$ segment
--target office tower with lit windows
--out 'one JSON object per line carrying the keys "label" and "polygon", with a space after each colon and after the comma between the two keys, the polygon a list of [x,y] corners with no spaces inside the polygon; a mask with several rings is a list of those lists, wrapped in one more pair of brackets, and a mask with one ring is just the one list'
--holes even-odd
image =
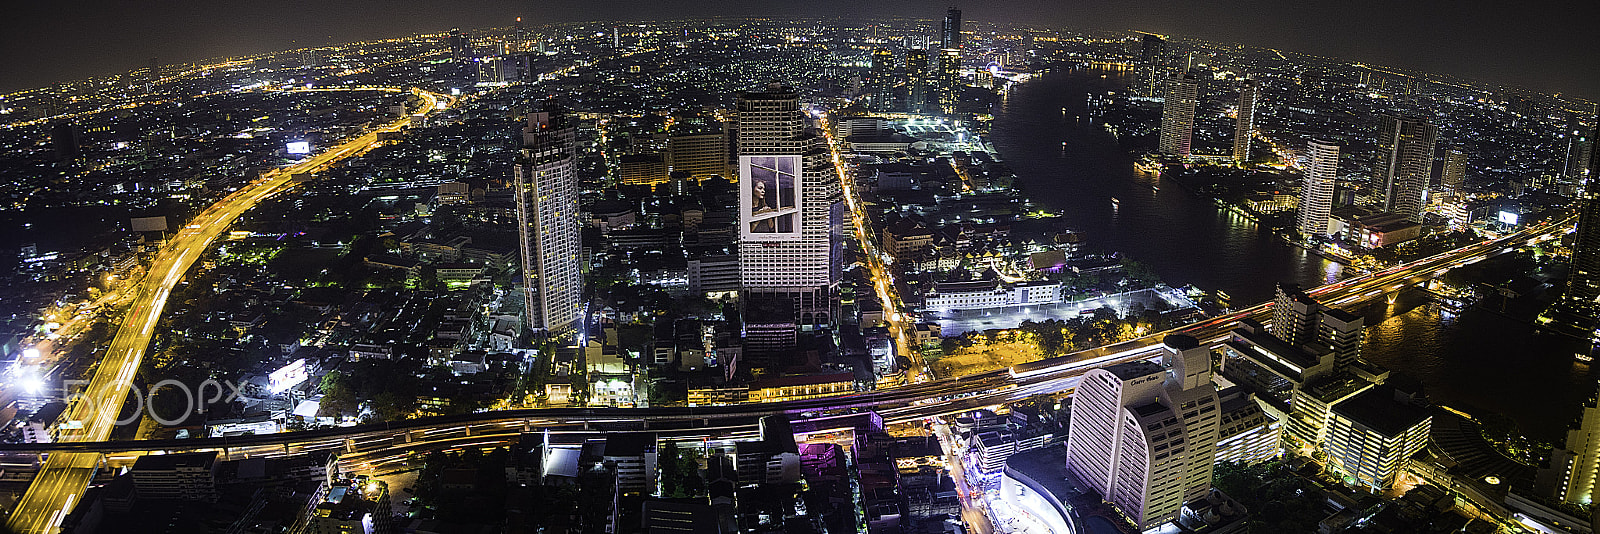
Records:
{"label": "office tower with lit windows", "polygon": [[669,135],[667,143],[667,154],[669,170],[674,173],[685,173],[690,180],[702,180],[713,177],[733,178],[733,174],[728,170],[728,135],[721,131],[703,131]]}
{"label": "office tower with lit windows", "polygon": [[1279,283],[1276,287],[1275,298],[1271,306],[1273,317],[1269,330],[1273,335],[1291,346],[1298,346],[1315,340],[1321,305],[1302,290],[1298,284],[1288,283]]}
{"label": "office tower with lit windows", "polygon": [[1337,370],[1354,366],[1359,361],[1362,343],[1364,338],[1364,318],[1343,310],[1325,307],[1321,312],[1317,328],[1318,340],[1327,345],[1334,357],[1334,365]]}
{"label": "office tower with lit windows", "polygon": [[929,60],[928,51],[924,48],[913,48],[906,51],[905,66],[905,83],[908,89],[906,110],[912,112],[926,112],[930,94],[929,87]]}
{"label": "office tower with lit windows", "polygon": [[787,302],[793,307],[796,322],[801,325],[827,325],[832,317],[831,290],[837,280],[843,212],[839,179],[831,165],[825,139],[807,126],[807,117],[799,105],[799,97],[794,89],[773,84],[763,90],[740,93],[737,104],[740,208],[740,269],[747,309],[760,301]]}
{"label": "office tower with lit windows", "polygon": [[1567,144],[1564,168],[1564,175],[1570,179],[1581,179],[1590,168],[1589,163],[1593,149],[1593,129],[1585,126],[1575,120],[1571,120],[1564,133],[1567,137]]}
{"label": "office tower with lit windows", "polygon": [[941,49],[960,49],[962,46],[962,13],[960,9],[952,7],[947,10],[946,16],[943,20],[941,27]]}
{"label": "office tower with lit windows", "polygon": [[1427,409],[1412,403],[1410,398],[1397,392],[1391,386],[1377,386],[1351,397],[1333,406],[1324,445],[1328,469],[1377,493],[1391,488],[1408,459],[1427,445],[1432,416]]}
{"label": "office tower with lit windows", "polygon": [[1565,504],[1592,504],[1597,478],[1600,474],[1600,404],[1596,403],[1599,396],[1592,396],[1584,406],[1576,425],[1568,430],[1563,447],[1552,447],[1548,465],[1536,472],[1535,490],[1542,495],[1551,497]]}
{"label": "office tower with lit windows", "polygon": [[1219,402],[1211,377],[1210,349],[1191,336],[1173,334],[1165,339],[1163,362],[1142,361],[1119,364],[1086,372],[1074,393],[1067,439],[1068,469],[1125,514],[1142,531],[1176,518],[1185,502],[1203,497],[1209,492],[1219,432]]}
{"label": "office tower with lit windows", "polygon": [[1259,94],[1259,85],[1253,80],[1245,80],[1240,83],[1236,117],[1235,134],[1233,148],[1233,159],[1241,165],[1247,162],[1250,156],[1250,152],[1254,126],[1253,117]]}
{"label": "office tower with lit windows", "polygon": [[450,49],[451,57],[452,60],[459,63],[466,63],[472,61],[472,49],[470,41],[462,30],[458,29],[452,29],[447,35],[447,43]]}
{"label": "office tower with lit windows", "polygon": [[962,53],[961,14],[959,9],[953,7],[948,10],[941,27],[941,45],[937,79],[938,103],[942,112],[948,114],[955,112],[961,93],[960,69],[963,59]]}
{"label": "office tower with lit windows", "polygon": [[955,114],[961,95],[962,83],[960,79],[960,69],[962,58],[961,49],[942,49],[940,53],[937,86],[940,111],[946,114]]}
{"label": "office tower with lit windows", "polygon": [[[1590,171],[1579,202],[1579,219],[1569,264],[1568,288],[1563,300],[1587,316],[1593,317],[1597,303],[1600,299],[1600,182],[1597,178],[1598,173]],[[1600,157],[1591,157],[1590,169],[1600,168]]]}
{"label": "office tower with lit windows", "polygon": [[581,228],[575,167],[575,129],[559,111],[547,110],[530,114],[522,132],[522,153],[519,163],[513,168],[528,328],[539,332],[558,333],[573,330],[582,313]]}
{"label": "office tower with lit windows", "polygon": [[886,48],[878,48],[871,53],[870,76],[871,91],[869,99],[869,108],[878,111],[892,111],[894,107],[894,93],[896,85],[895,66],[895,58],[893,52]]}
{"label": "office tower with lit windows", "polygon": [[1190,155],[1192,134],[1199,89],[1199,81],[1191,74],[1185,72],[1169,78],[1166,83],[1159,143],[1159,149],[1161,153],[1186,157]]}
{"label": "office tower with lit windows", "polygon": [[1422,220],[1425,194],[1431,178],[1438,127],[1420,118],[1401,115],[1382,115],[1380,119],[1375,183],[1381,184],[1382,210],[1403,215],[1411,221],[1419,224]]}
{"label": "office tower with lit windows", "polygon": [[1440,183],[1440,192],[1445,193],[1459,193],[1463,184],[1466,170],[1466,153],[1459,148],[1450,148],[1445,154]]}
{"label": "office tower with lit windows", "polygon": [[1340,146],[1329,141],[1314,139],[1308,142],[1305,172],[1299,199],[1297,226],[1300,233],[1308,239],[1328,234],[1336,180]]}
{"label": "office tower with lit windows", "polygon": [[1141,40],[1141,61],[1146,64],[1156,65],[1165,63],[1167,59],[1169,49],[1166,39],[1159,35],[1147,33],[1143,33]]}

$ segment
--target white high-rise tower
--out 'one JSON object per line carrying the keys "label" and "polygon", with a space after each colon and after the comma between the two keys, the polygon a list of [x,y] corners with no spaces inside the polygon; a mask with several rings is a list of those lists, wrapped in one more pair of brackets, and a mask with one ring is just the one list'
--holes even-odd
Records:
{"label": "white high-rise tower", "polygon": [[1233,150],[1233,157],[1236,162],[1242,164],[1249,160],[1254,125],[1253,118],[1259,95],[1259,86],[1254,80],[1245,80],[1241,82],[1236,117],[1236,129]]}
{"label": "white high-rise tower", "polygon": [[529,328],[537,331],[558,332],[571,329],[580,318],[582,286],[581,259],[581,227],[575,171],[574,130],[560,114],[548,112],[531,113],[523,130],[522,161],[516,165],[514,175],[527,315]]}
{"label": "white high-rise tower", "polygon": [[1141,531],[1177,518],[1183,503],[1205,496],[1210,490],[1220,419],[1216,390],[1211,381],[1210,351],[1193,337],[1173,334],[1165,339],[1166,354],[1162,364],[1146,361],[1126,363],[1089,371],[1082,378],[1073,397],[1067,443],[1069,469],[1130,518]]}
{"label": "white high-rise tower", "polygon": [[1302,188],[1300,193],[1297,226],[1300,233],[1307,237],[1328,235],[1337,171],[1340,146],[1329,141],[1314,139],[1308,142],[1307,160]]}
{"label": "white high-rise tower", "polygon": [[815,325],[831,323],[831,289],[837,278],[840,251],[837,246],[842,226],[841,191],[837,173],[832,168],[825,140],[807,125],[807,118],[800,108],[798,95],[792,88],[772,84],[763,91],[741,92],[737,102],[740,206],[740,258],[741,280],[747,299],[789,299],[795,310],[798,325]]}
{"label": "white high-rise tower", "polygon": [[1165,94],[1159,143],[1159,149],[1162,153],[1187,157],[1191,152],[1191,143],[1200,82],[1192,75],[1186,72],[1168,79]]}

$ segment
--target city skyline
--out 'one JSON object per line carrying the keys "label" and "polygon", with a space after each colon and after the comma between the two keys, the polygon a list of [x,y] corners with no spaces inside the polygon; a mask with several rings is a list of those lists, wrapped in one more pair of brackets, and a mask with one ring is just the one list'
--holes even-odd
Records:
{"label": "city skyline", "polygon": [[1559,531],[1596,521],[1589,478],[1572,476],[1595,452],[1596,258],[1595,121],[1583,101],[1355,62],[1140,31],[1086,32],[993,22],[1009,9],[946,5],[867,23],[774,18],[458,26],[437,34],[300,49],[176,69],[156,59],[113,79],[46,87],[0,103],[0,465],[17,490],[5,530],[46,534],[109,532],[151,525],[201,533],[270,525],[329,531],[806,532],[1166,532]]}
{"label": "city skyline", "polygon": [[[521,10],[500,0],[476,0],[456,5],[443,22],[407,16],[427,9],[425,0],[377,5],[272,3],[247,6],[224,6],[193,0],[162,9],[112,2],[86,2],[67,6],[36,4],[22,6],[10,23],[15,31],[0,32],[0,48],[10,59],[0,69],[0,92],[23,90],[86,77],[117,74],[145,66],[150,58],[172,63],[447,31],[453,27],[479,28],[508,27],[520,16],[530,23],[598,21],[641,22],[712,16],[812,16],[825,11],[848,19],[911,15],[935,21],[947,3],[907,0],[870,4],[843,2],[831,7],[775,2],[741,4],[731,10],[687,1],[595,4],[580,2],[547,3],[539,10]],[[1540,13],[1565,11],[1569,7],[1557,2],[1489,15],[1441,1],[1409,3],[1402,9],[1374,0],[1368,6],[1290,5],[1256,0],[1184,2],[1132,11],[1107,0],[1065,6],[1008,1],[986,6],[981,22],[1029,23],[1106,31],[1147,31],[1223,41],[1455,76],[1600,101],[1600,67],[1585,59],[1584,28],[1576,17],[1538,17]],[[32,44],[48,40],[53,24],[76,24],[85,30],[72,45],[40,49]],[[1283,21],[1316,20],[1315,32],[1296,24],[1279,24]],[[1424,50],[1458,50],[1458,54],[1428,55]],[[110,48],[129,54],[121,57],[98,52]],[[1369,39],[1372,32],[1386,32],[1386,39]]]}

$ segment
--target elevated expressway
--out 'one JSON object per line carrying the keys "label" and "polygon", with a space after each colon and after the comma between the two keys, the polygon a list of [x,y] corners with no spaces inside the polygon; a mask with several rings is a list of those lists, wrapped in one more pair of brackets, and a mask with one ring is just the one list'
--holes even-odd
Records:
{"label": "elevated expressway", "polygon": [[[271,171],[200,212],[188,225],[175,233],[160,252],[136,291],[136,295],[116,334],[83,393],[72,400],[56,445],[104,441],[110,436],[171,291],[212,242],[246,211],[292,185],[297,178],[323,170],[336,163],[380,146],[380,134],[399,131],[410,123],[409,115],[383,125],[293,165]],[[101,454],[64,452],[50,455],[6,523],[12,532],[43,533],[53,532],[88,485],[101,463]],[[425,115],[440,108],[440,102],[450,103],[450,97],[410,88],[423,105],[417,112]]]}
{"label": "elevated expressway", "polygon": [[[1222,341],[1241,319],[1266,320],[1269,305],[1262,304],[1177,329],[1059,357],[980,374],[936,380],[858,394],[776,403],[702,407],[637,408],[556,408],[497,411],[290,433],[182,440],[88,441],[0,446],[0,454],[14,456],[53,452],[52,461],[58,456],[84,456],[94,460],[104,453],[111,463],[124,463],[143,453],[215,450],[230,458],[290,456],[320,450],[338,450],[345,467],[361,470],[382,470],[397,467],[411,455],[430,451],[510,445],[524,432],[541,431],[581,434],[649,430],[669,439],[688,441],[716,441],[756,435],[756,420],[765,415],[790,414],[798,432],[825,432],[853,427],[864,420],[866,410],[874,410],[887,422],[910,421],[1069,390],[1086,370],[1158,356],[1164,335],[1183,332],[1211,345]],[[1566,218],[1385,270],[1312,289],[1309,293],[1323,302],[1335,306],[1357,304],[1433,278],[1448,270],[1566,233],[1573,219]]]}

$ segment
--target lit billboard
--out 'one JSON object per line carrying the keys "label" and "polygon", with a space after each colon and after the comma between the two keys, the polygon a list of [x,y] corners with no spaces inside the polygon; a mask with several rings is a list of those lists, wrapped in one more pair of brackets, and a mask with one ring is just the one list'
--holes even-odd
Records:
{"label": "lit billboard", "polygon": [[1519,214],[1514,212],[1506,211],[1500,211],[1498,214],[1498,221],[1503,224],[1514,226],[1519,223]]}
{"label": "lit billboard", "polygon": [[781,155],[777,156],[740,156],[741,237],[746,240],[757,241],[786,241],[799,240],[801,233],[801,155]]}
{"label": "lit billboard", "polygon": [[304,382],[309,378],[305,359],[298,359],[269,374],[269,387],[273,393],[280,393]]}
{"label": "lit billboard", "polygon": [[286,144],[286,153],[293,155],[304,155],[310,153],[310,143],[307,141],[291,141]]}

